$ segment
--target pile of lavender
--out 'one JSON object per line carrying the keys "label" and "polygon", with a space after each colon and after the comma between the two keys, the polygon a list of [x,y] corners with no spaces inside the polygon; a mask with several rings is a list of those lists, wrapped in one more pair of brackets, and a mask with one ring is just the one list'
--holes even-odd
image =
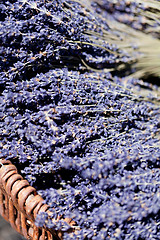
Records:
{"label": "pile of lavender", "polygon": [[146,33],[150,33],[159,38],[160,16],[159,17],[160,9],[160,1],[156,0],[149,0],[151,1],[143,0],[137,0],[133,1],[123,0],[113,0],[115,1],[107,0],[96,0],[92,1],[95,2],[99,13],[100,12],[102,11],[106,13],[111,13],[112,17],[121,22],[130,26],[135,29],[140,30]]}
{"label": "pile of lavender", "polygon": [[[108,1],[104,1],[38,0],[34,1],[26,0],[10,1],[0,3],[0,157],[8,159],[14,163],[20,172],[38,192],[50,207],[53,213],[52,217],[44,213],[40,214],[35,221],[38,226],[44,226],[62,231],[64,240],[78,239],[83,240],[121,239],[130,240],[160,239],[160,115],[159,60],[160,45],[158,30],[159,25],[158,12],[159,1],[152,0],[152,7],[148,7],[151,17],[143,24],[139,20],[144,10],[143,1]],[[57,224],[53,221],[57,216],[68,217],[74,219],[73,231],[68,231],[71,227],[61,219]],[[131,16],[133,21],[129,23]],[[155,84],[151,84],[153,78]]]}

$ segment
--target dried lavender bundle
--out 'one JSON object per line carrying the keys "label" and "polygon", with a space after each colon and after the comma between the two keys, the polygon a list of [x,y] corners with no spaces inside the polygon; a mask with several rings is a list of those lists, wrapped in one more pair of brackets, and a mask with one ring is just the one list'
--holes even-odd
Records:
{"label": "dried lavender bundle", "polygon": [[[23,0],[19,1],[8,1],[0,4],[0,103],[0,156],[10,160],[16,165],[20,172],[37,190],[50,206],[53,213],[53,219],[57,215],[73,218],[76,224],[74,234],[67,233],[69,226],[62,221],[55,225],[51,218],[44,214],[38,216],[36,224],[63,231],[63,239],[99,240],[104,239],[160,239],[159,227],[160,219],[159,208],[160,202],[159,197],[160,173],[159,169],[160,157],[160,91],[159,87],[128,75],[134,72],[134,68],[138,68],[137,75],[142,77],[148,73],[158,76],[158,62],[151,64],[147,59],[148,65],[142,66],[141,59],[149,58],[148,41],[159,44],[159,40],[133,29],[126,25],[116,22],[111,15],[107,18],[97,12],[95,6],[91,6],[88,0],[84,6],[83,1],[36,1]],[[136,42],[140,44],[137,48],[132,44]],[[142,43],[146,35],[146,44]],[[153,55],[158,54],[153,50]]]}
{"label": "dried lavender bundle", "polygon": [[[135,77],[155,76],[159,78],[160,74],[159,68],[160,52],[159,27],[160,22],[159,11],[160,4],[158,0],[148,2],[146,1],[108,1],[104,0],[100,1],[94,1],[90,0],[86,2],[87,1],[81,0],[83,1],[76,1],[81,6],[86,9],[89,9],[91,14],[96,17],[97,15],[103,23],[104,20],[107,23],[108,29],[105,29],[101,23],[101,29],[102,33],[99,34],[92,29],[86,29],[85,33],[89,35],[93,42],[95,41],[95,37],[98,35],[97,44],[103,46],[104,42],[108,41],[111,45],[116,47],[113,52],[116,58],[117,65],[113,67],[119,71],[127,69],[128,64],[132,66],[132,70],[129,74]],[[133,74],[132,72],[135,66],[136,72]]]}
{"label": "dried lavender bundle", "polygon": [[133,1],[123,0],[118,1],[118,0],[113,1],[107,0],[100,0],[96,1],[97,0],[90,2],[98,4],[94,6],[98,7],[97,8],[97,12],[106,11],[106,13],[111,13],[114,18],[120,22],[124,23],[131,26],[133,28],[153,35],[158,38],[159,38],[160,17],[160,2],[157,0],[153,0],[149,1],[145,0],[137,0]]}

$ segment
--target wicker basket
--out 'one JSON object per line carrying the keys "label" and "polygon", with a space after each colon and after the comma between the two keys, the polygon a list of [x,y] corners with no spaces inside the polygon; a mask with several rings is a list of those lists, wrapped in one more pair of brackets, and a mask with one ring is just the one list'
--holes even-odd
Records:
{"label": "wicker basket", "polygon": [[[40,228],[35,225],[35,219],[37,214],[41,212],[46,212],[50,215],[49,206],[43,203],[43,198],[39,195],[38,195],[36,191],[33,187],[29,185],[28,181],[23,179],[23,177],[18,173],[17,169],[10,161],[1,159],[0,160],[0,213],[5,220],[7,220],[16,231],[21,234],[27,239],[38,240],[53,240],[62,239],[63,234],[60,230],[59,232],[52,229],[48,229],[44,227]],[[69,223],[72,230],[73,221],[70,219],[63,219],[68,223]],[[57,222],[61,218],[59,217],[53,221]]]}

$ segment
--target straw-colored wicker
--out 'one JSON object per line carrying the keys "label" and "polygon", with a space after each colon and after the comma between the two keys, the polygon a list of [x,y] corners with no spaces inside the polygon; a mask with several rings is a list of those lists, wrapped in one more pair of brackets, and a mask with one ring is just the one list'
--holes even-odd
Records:
{"label": "straw-colored wicker", "polygon": [[[35,219],[37,214],[41,212],[46,212],[50,215],[49,206],[43,203],[43,198],[39,195],[38,195],[36,191],[33,187],[29,185],[28,181],[23,179],[23,178],[18,172],[16,167],[8,160],[0,159],[0,213],[4,219],[8,221],[15,230],[21,234],[27,239],[38,240],[58,240],[62,239],[62,232],[58,232],[54,230],[45,228],[46,227],[40,228],[35,225]],[[65,221],[72,225],[71,219],[65,219]],[[56,222],[61,218],[59,217],[54,221]]]}

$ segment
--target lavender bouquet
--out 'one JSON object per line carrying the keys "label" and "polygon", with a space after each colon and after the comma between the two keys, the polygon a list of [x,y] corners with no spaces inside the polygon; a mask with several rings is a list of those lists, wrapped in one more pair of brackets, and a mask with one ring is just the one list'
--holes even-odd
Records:
{"label": "lavender bouquet", "polygon": [[159,8],[159,1],[153,0],[148,3],[144,1],[85,1],[57,0],[53,1],[45,0],[19,0],[15,1],[9,0],[0,3],[0,138],[0,157],[11,160],[15,164],[19,171],[39,193],[50,207],[54,218],[60,216],[72,218],[75,222],[72,233],[68,232],[70,226],[61,220],[55,225],[52,218],[43,212],[37,217],[36,224],[63,231],[63,240],[77,239],[88,240],[114,239],[144,240],[160,239],[160,169],[160,93],[159,82],[160,72]]}

